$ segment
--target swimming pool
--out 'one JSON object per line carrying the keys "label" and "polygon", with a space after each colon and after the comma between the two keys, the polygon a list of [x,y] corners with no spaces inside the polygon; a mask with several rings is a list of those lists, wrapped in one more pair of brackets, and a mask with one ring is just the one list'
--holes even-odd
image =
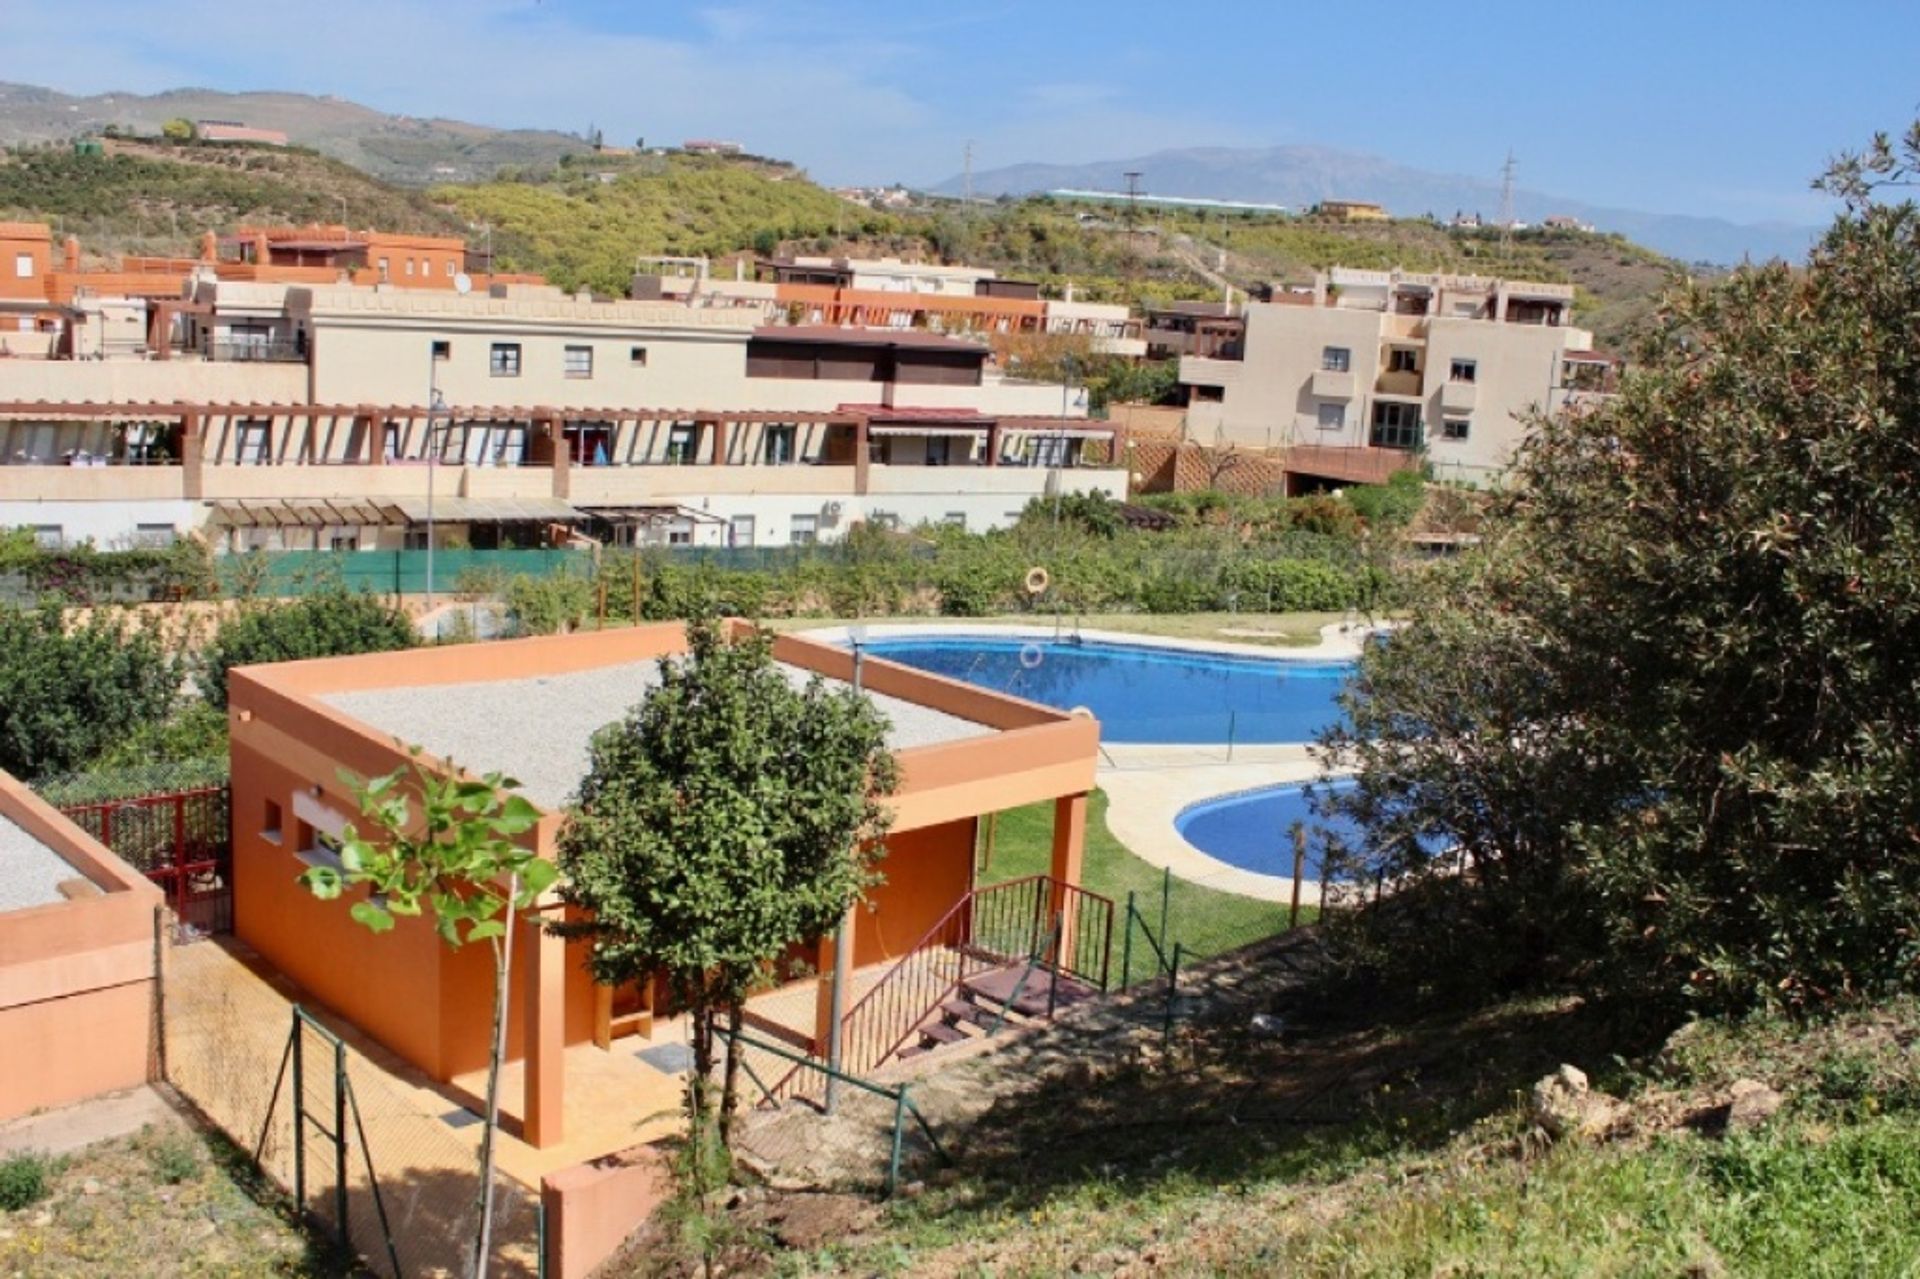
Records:
{"label": "swimming pool", "polygon": [[1085,706],[1100,720],[1103,740],[1120,743],[1309,742],[1340,715],[1334,698],[1354,666],[1348,661],[1245,657],[1163,647],[1088,640],[1026,641],[1005,636],[879,638],[861,645],[867,654],[1066,710]]}
{"label": "swimming pool", "polygon": [[[1218,860],[1241,869],[1290,879],[1293,873],[1292,825],[1297,821],[1306,823],[1309,835],[1305,876],[1310,881],[1322,878],[1321,862],[1326,836],[1335,836],[1351,847],[1361,843],[1361,829],[1346,816],[1322,816],[1308,794],[1310,783],[1292,783],[1206,800],[1183,809],[1175,819],[1176,830],[1190,844]],[[1355,784],[1350,778],[1310,784],[1314,797],[1350,790]]]}

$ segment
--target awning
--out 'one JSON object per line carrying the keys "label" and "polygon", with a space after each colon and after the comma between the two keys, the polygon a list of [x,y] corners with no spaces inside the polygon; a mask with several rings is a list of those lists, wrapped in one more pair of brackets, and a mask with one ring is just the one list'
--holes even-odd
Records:
{"label": "awning", "polygon": [[[435,522],[462,523],[576,523],[582,518],[581,512],[570,504],[557,498],[486,498],[451,496],[437,497],[433,500],[431,514]],[[396,498],[393,503],[411,524],[425,524],[429,515],[429,505],[425,497]]]}
{"label": "awning", "polygon": [[678,505],[597,505],[580,508],[581,513],[614,525],[660,525],[684,519],[693,521],[725,524],[727,520],[709,512]]}
{"label": "awning", "polygon": [[955,437],[978,438],[989,429],[985,424],[979,426],[931,425],[902,425],[870,426],[868,430],[869,436],[882,437],[894,436],[917,437]]}
{"label": "awning", "polygon": [[405,524],[404,514],[393,506],[357,499],[274,499],[265,500],[215,502],[210,522],[220,526],[240,528],[325,527],[358,527]]}

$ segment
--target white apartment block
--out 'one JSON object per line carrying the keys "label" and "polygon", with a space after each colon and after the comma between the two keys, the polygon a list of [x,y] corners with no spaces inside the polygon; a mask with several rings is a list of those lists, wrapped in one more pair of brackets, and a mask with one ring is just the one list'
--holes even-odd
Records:
{"label": "white apartment block", "polygon": [[442,544],[518,545],[572,534],[619,543],[764,546],[832,540],[861,520],[905,527],[941,522],[981,530],[1007,525],[1032,498],[1056,492],[1126,492],[1105,425],[1088,422],[1059,386],[999,377],[984,343],[929,333],[767,324],[757,308],[692,307],[675,301],[594,301],[541,286],[502,286],[487,295],[346,285],[317,287],[200,281],[183,303],[173,348],[134,359],[0,361],[0,527],[31,526],[46,544],[118,547],[202,532],[221,548],[372,549],[424,544],[429,519]]}
{"label": "white apartment block", "polygon": [[1336,269],[1317,278],[1313,293],[1246,307],[1240,358],[1182,358],[1179,378],[1189,391],[1188,432],[1199,442],[1314,450],[1336,479],[1348,474],[1332,450],[1389,451],[1420,456],[1440,479],[1495,484],[1525,433],[1529,413],[1556,410],[1586,387],[1598,387],[1611,361],[1592,350],[1592,334],[1569,325],[1573,288],[1568,285],[1460,276]]}

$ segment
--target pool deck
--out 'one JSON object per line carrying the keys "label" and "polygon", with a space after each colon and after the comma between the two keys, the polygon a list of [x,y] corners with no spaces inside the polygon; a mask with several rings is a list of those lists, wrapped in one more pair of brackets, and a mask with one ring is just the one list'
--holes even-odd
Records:
{"label": "pool deck", "polygon": [[[1174,821],[1182,810],[1201,801],[1287,783],[1311,781],[1324,775],[1307,744],[1102,744],[1098,780],[1107,797],[1107,824],[1114,837],[1148,864],[1207,887],[1265,901],[1290,902],[1293,879],[1236,868],[1201,851],[1178,834]],[[1351,660],[1359,655],[1369,629],[1332,624],[1322,628],[1317,646],[1281,649],[1255,644],[1179,639],[1089,629],[1065,632],[1090,640],[1284,661]],[[1027,625],[981,625],[954,618],[951,624],[877,624],[861,628],[862,641],[924,637],[948,630],[961,635],[1054,640],[1057,631],[1051,623]],[[831,643],[847,643],[848,627],[834,627],[805,632],[811,638]],[[1301,884],[1301,902],[1318,905],[1320,894],[1316,880]]]}

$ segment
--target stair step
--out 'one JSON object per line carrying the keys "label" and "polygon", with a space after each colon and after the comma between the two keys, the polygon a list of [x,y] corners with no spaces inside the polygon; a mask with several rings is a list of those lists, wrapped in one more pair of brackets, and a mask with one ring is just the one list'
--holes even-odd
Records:
{"label": "stair step", "polygon": [[938,1012],[942,1020],[951,1025],[969,1024],[983,1028],[991,1024],[995,1014],[975,1003],[963,998],[949,1000],[939,1005]]}
{"label": "stair step", "polygon": [[1094,993],[1092,988],[1071,978],[1056,975],[1045,969],[1035,968],[1028,974],[1025,965],[1013,965],[994,970],[966,980],[962,985],[962,992],[969,999],[990,1001],[1031,1017],[1047,1015],[1050,1006],[1056,1011],[1088,998]]}
{"label": "stair step", "polygon": [[938,1044],[950,1044],[973,1038],[955,1026],[943,1021],[932,1021],[920,1026],[917,1032],[923,1044],[929,1047]]}

